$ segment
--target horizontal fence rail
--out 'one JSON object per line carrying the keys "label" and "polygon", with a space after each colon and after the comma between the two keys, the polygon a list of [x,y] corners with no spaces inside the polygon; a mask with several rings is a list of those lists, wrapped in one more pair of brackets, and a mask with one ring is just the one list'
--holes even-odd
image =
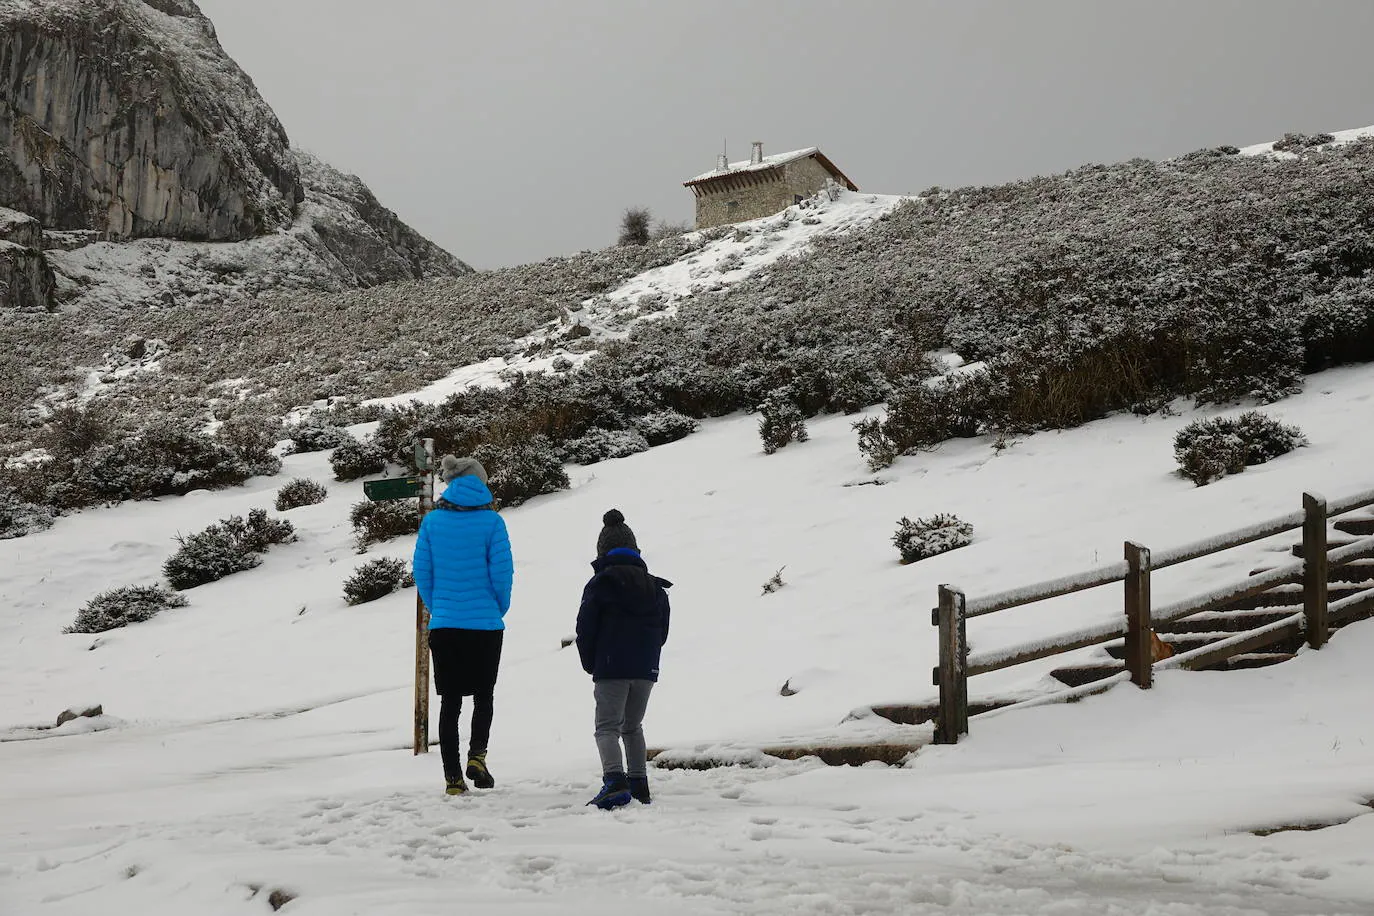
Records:
{"label": "horizontal fence rail", "polygon": [[[1333,602],[1327,600],[1329,570],[1374,557],[1374,536],[1367,536],[1330,550],[1326,528],[1331,518],[1374,505],[1374,488],[1329,502],[1317,494],[1303,493],[1303,509],[1153,554],[1140,543],[1125,542],[1125,561],[969,600],[960,588],[942,584],[931,622],[939,627],[939,664],[931,674],[941,696],[936,720],[936,743],[956,743],[968,730],[968,678],[1124,638],[1125,670],[1091,683],[1006,705],[986,715],[1092,695],[1128,679],[1142,688],[1151,687],[1154,669],[1202,669],[1259,649],[1306,639],[1307,645],[1319,649],[1327,640],[1330,627],[1374,614],[1374,585]],[[966,620],[1123,581],[1125,619],[1084,627],[1078,630],[969,656]],[[1151,572],[1292,531],[1302,531],[1301,558],[1157,608],[1151,608]],[[1155,626],[1235,605],[1238,601],[1289,585],[1303,608],[1278,620],[1157,661],[1154,657]]]}

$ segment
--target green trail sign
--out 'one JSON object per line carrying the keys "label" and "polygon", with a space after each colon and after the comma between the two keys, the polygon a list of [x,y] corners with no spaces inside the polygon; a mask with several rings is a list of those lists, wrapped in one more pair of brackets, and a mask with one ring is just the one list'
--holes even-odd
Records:
{"label": "green trail sign", "polygon": [[420,495],[422,486],[420,477],[407,477],[405,478],[390,478],[364,482],[364,491],[367,498],[372,501],[383,501],[410,498]]}

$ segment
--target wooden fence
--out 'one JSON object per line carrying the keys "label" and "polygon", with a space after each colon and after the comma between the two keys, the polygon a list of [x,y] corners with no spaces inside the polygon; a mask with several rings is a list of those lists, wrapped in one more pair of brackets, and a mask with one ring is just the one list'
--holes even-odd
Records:
{"label": "wooden fence", "polygon": [[[1374,489],[1328,504],[1320,495],[1304,493],[1303,510],[1153,555],[1148,547],[1127,540],[1122,561],[1077,574],[969,600],[962,589],[941,584],[938,605],[932,612],[932,624],[939,627],[939,664],[932,674],[940,693],[935,733],[936,743],[953,744],[969,731],[968,678],[1123,638],[1126,671],[1082,687],[1068,689],[1027,701],[1031,704],[1071,699],[1102,691],[1128,678],[1142,689],[1152,686],[1154,667],[1201,668],[1219,664],[1234,656],[1302,636],[1313,649],[1326,643],[1331,627],[1367,614],[1374,605],[1374,585],[1331,604],[1326,596],[1329,571],[1359,559],[1374,557],[1374,537],[1365,537],[1329,552],[1327,540],[1328,519],[1374,504]],[[969,657],[966,629],[968,619],[1118,582],[1124,582],[1124,618],[1030,644],[1023,644]],[[1151,572],[1301,528],[1302,558],[1157,609],[1151,603]],[[1223,607],[1293,581],[1302,583],[1303,609],[1289,617],[1156,662],[1153,658],[1152,642],[1155,626]]]}

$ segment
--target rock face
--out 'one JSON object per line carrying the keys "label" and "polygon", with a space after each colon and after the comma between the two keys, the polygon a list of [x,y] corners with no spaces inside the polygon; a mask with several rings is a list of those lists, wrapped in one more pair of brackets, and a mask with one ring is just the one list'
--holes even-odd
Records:
{"label": "rock face", "polygon": [[0,309],[51,308],[55,297],[63,304],[97,302],[117,305],[207,303],[284,288],[342,288],[466,273],[471,269],[406,226],[360,182],[289,146],[285,131],[248,76],[221,50],[212,24],[191,0],[0,0],[0,205],[34,218],[23,222],[22,238],[0,235]]}
{"label": "rock face", "polygon": [[48,311],[54,307],[55,276],[42,252],[43,238],[42,228],[36,219],[12,210],[0,208],[0,303],[20,311]]}
{"label": "rock face", "polygon": [[0,201],[37,217],[49,229],[96,229],[114,238],[161,236],[197,240],[240,240],[288,225],[305,193],[284,131],[247,76],[221,50],[211,24],[189,0],[160,0],[155,5],[135,0],[0,0],[0,175]]}

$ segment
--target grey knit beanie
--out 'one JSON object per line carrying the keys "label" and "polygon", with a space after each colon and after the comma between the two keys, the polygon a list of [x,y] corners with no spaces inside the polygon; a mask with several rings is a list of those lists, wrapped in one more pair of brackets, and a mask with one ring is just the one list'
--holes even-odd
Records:
{"label": "grey knit beanie", "polygon": [[479,478],[484,485],[488,482],[488,475],[482,464],[475,459],[470,457],[459,458],[449,454],[442,457],[440,464],[440,477],[443,482],[448,483],[458,477],[470,475]]}
{"label": "grey knit beanie", "polygon": [[634,533],[629,526],[625,524],[624,516],[619,510],[613,509],[606,512],[603,517],[603,526],[597,541],[597,556],[605,556],[611,549],[624,548],[639,549]]}

